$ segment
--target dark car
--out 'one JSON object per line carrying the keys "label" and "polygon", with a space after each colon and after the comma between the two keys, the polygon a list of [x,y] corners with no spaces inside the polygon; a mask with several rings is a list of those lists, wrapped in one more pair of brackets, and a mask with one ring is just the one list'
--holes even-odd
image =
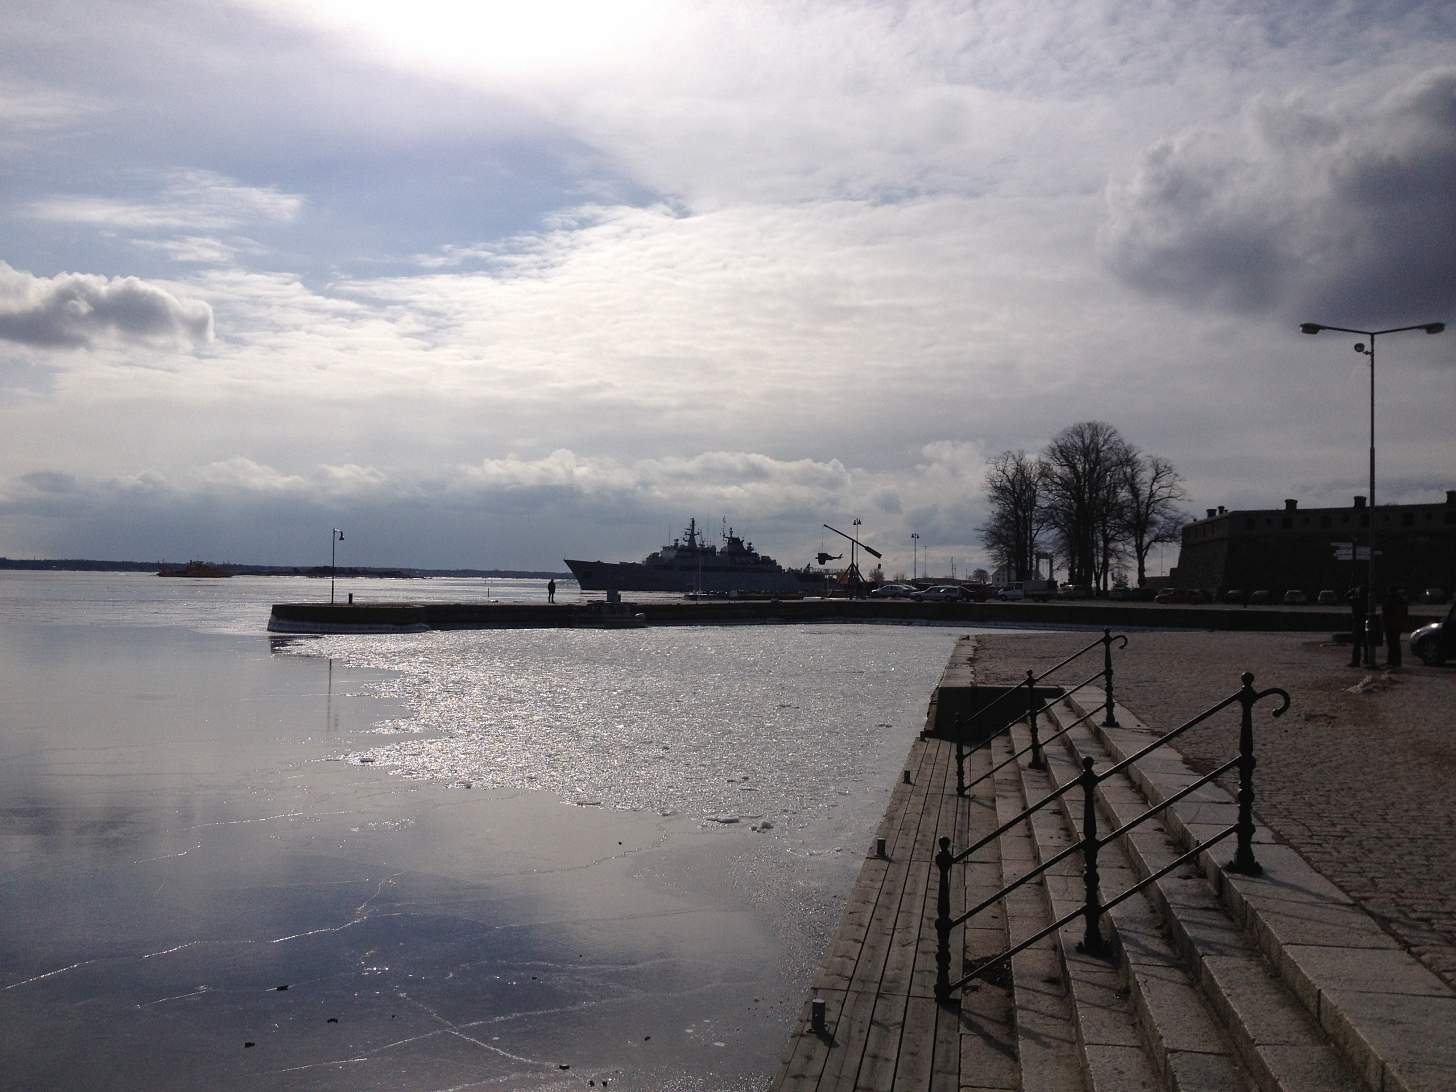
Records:
{"label": "dark car", "polygon": [[1427,665],[1435,666],[1456,655],[1456,605],[1452,605],[1444,620],[1422,626],[1410,634],[1409,645],[1411,653]]}

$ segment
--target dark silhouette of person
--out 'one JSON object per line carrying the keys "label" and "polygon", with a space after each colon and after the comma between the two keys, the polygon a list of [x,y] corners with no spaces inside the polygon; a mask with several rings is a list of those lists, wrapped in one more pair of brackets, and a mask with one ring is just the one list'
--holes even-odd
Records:
{"label": "dark silhouette of person", "polygon": [[1402,666],[1401,633],[1410,629],[1410,618],[1408,605],[1404,596],[1398,587],[1391,587],[1382,606],[1382,620],[1387,648],[1387,667],[1398,668]]}
{"label": "dark silhouette of person", "polygon": [[1351,586],[1346,598],[1352,613],[1352,626],[1351,641],[1352,647],[1350,667],[1360,667],[1363,649],[1367,664],[1371,658],[1366,644],[1368,591],[1364,585]]}
{"label": "dark silhouette of person", "polygon": [[554,599],[556,590],[556,585],[554,579],[549,580],[547,585],[548,603],[554,603]]}

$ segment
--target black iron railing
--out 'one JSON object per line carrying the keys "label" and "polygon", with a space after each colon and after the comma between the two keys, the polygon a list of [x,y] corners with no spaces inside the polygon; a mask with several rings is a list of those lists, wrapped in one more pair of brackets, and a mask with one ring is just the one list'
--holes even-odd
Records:
{"label": "black iron railing", "polygon": [[[1262,870],[1253,853],[1253,773],[1255,766],[1252,707],[1266,696],[1277,695],[1282,701],[1272,716],[1282,716],[1290,704],[1289,694],[1280,688],[1253,690],[1254,675],[1243,673],[1239,690],[1099,774],[1090,756],[1082,759],[1082,772],[962,851],[951,853],[949,837],[941,837],[935,861],[939,871],[936,927],[937,935],[937,1000],[945,1005],[966,985],[1077,918],[1084,917],[1084,935],[1078,949],[1096,956],[1107,955],[1108,947],[1100,928],[1101,915],[1232,834],[1237,837],[1237,848],[1228,870],[1245,874],[1259,874]],[[1235,767],[1239,770],[1238,820],[1107,902],[1100,902],[1098,850]],[[1233,703],[1241,705],[1239,754],[1105,836],[1099,835],[1095,798],[1097,786]],[[951,931],[1080,850],[1083,856],[1084,904],[1028,938],[983,961],[953,982],[949,977]],[[1075,788],[1081,788],[1083,804],[1083,837],[955,918],[950,916],[950,868]]]}
{"label": "black iron railing", "polygon": [[[978,719],[1013,696],[1025,692],[1025,709],[1011,716],[1004,725],[969,749],[964,745],[961,720],[958,714],[955,725],[957,794],[964,796],[966,791],[1010,762],[1029,752],[1031,769],[1044,769],[1042,746],[1075,725],[1069,725],[1045,741],[1040,739],[1038,717],[1052,707],[1060,697],[1038,704],[1035,687],[1054,673],[1098,646],[1103,648],[1103,668],[1067,690],[1074,693],[1101,678],[1104,686],[1103,727],[1116,727],[1111,650],[1114,642],[1120,642],[1118,648],[1126,648],[1126,635],[1113,635],[1105,628],[1103,636],[1038,674],[1028,668],[1025,680],[1008,688],[972,714]],[[1028,722],[1030,745],[968,784],[965,778],[966,760],[1024,719]]]}

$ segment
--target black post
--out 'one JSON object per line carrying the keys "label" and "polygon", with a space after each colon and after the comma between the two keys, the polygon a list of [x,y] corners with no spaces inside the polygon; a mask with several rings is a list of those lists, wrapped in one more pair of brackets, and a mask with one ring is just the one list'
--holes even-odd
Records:
{"label": "black post", "polygon": [[935,860],[939,873],[937,901],[937,915],[935,925],[937,937],[936,965],[937,971],[935,994],[938,1003],[944,1005],[950,1002],[949,966],[950,962],[950,869],[952,861],[949,837],[940,837],[939,842],[940,848]]}
{"label": "black post", "polygon": [[1083,771],[1079,776],[1083,797],[1083,835],[1085,900],[1084,905],[1085,930],[1083,940],[1078,946],[1079,950],[1096,958],[1107,954],[1107,945],[1100,932],[1099,874],[1097,860],[1099,847],[1095,795],[1095,790],[1099,780],[1093,769],[1093,758],[1083,757]]}
{"label": "black post", "polygon": [[1103,722],[1104,727],[1118,727],[1114,709],[1113,684],[1113,670],[1111,652],[1111,645],[1112,637],[1109,630],[1105,628],[1103,637],[1104,651],[1104,668],[1105,714]]}
{"label": "black post", "polygon": [[962,734],[962,721],[961,716],[958,712],[954,720],[956,765],[956,790],[958,796],[964,796],[966,791],[965,763],[965,749]]}
{"label": "black post", "polygon": [[1045,768],[1045,763],[1042,752],[1039,736],[1037,716],[1037,703],[1034,686],[1035,676],[1032,670],[1028,669],[1026,673],[1027,677],[1026,683],[1028,695],[1028,717],[1031,741],[1031,755],[1030,768],[1040,770]]}
{"label": "black post", "polygon": [[1252,707],[1257,698],[1253,688],[1254,675],[1245,671],[1241,676],[1242,685],[1238,695],[1241,708],[1241,717],[1238,768],[1239,772],[1238,817],[1236,828],[1237,847],[1234,859],[1229,866],[1230,871],[1248,875],[1260,875],[1263,870],[1255,858],[1252,847],[1255,828],[1252,811],[1254,798],[1253,774],[1256,763],[1253,740]]}

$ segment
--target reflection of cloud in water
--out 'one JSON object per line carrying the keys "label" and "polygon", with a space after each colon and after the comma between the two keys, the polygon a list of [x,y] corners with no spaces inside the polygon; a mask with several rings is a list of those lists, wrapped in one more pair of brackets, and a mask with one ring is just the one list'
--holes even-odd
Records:
{"label": "reflection of cloud in water", "polygon": [[389,668],[399,673],[379,683],[380,692],[407,703],[413,715],[381,726],[407,738],[346,756],[412,778],[488,787],[539,788],[574,802],[710,817],[779,818],[830,813],[847,796],[886,791],[883,771],[909,744],[954,634],[934,627],[822,627],[659,628],[625,632],[573,631],[459,631],[412,635],[326,638],[296,651],[333,656],[351,668]]}

